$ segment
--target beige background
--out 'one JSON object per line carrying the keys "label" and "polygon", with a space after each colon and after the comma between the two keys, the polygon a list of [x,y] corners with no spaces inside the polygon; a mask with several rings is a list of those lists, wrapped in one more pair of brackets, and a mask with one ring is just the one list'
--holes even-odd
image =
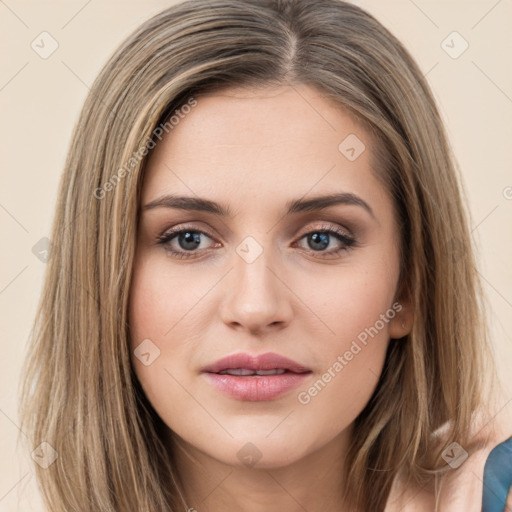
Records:
{"label": "beige background", "polygon": [[[1,76],[0,80],[2,184],[0,191],[0,217],[3,255],[0,270],[0,300],[2,333],[0,367],[0,511],[41,511],[30,465],[30,455],[16,450],[17,426],[17,390],[20,368],[39,295],[45,266],[32,252],[32,247],[43,237],[48,236],[55,203],[58,182],[68,147],[71,131],[89,87],[104,62],[122,40],[144,20],[173,3],[169,0],[123,1],[46,1],[0,0]],[[510,65],[512,4],[510,0],[449,1],[409,0],[389,1],[363,0],[356,3],[366,8],[402,40],[417,60],[432,86],[463,172],[473,218],[473,232],[480,254],[480,270],[491,309],[490,320],[500,373],[506,383],[506,397],[501,401],[505,410],[512,408],[512,174],[511,170],[512,126],[512,73]],[[44,30],[58,42],[58,49],[46,59],[41,58],[30,46]],[[455,53],[463,48],[463,40],[453,35],[443,42],[455,30],[470,46],[457,58],[452,58],[445,50]]]}

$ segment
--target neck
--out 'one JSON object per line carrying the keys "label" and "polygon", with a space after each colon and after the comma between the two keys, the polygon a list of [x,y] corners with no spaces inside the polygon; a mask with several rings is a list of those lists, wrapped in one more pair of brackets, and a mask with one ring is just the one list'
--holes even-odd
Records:
{"label": "neck", "polygon": [[345,457],[349,442],[351,429],[349,428],[329,442],[301,459],[285,465],[265,468],[258,467],[234,466],[222,462],[193,447],[170,431],[166,435],[167,446],[171,449],[178,473],[183,484],[184,495],[189,510],[200,512],[240,512],[268,512],[268,510],[282,510],[288,512],[337,512],[349,510],[343,499],[345,467]]}

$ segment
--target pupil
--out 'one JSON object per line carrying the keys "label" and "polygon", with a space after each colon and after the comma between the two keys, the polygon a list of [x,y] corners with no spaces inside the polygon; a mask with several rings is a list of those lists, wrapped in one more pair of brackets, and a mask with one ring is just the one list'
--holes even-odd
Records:
{"label": "pupil", "polygon": [[181,248],[187,250],[192,250],[196,248],[200,245],[200,235],[201,234],[197,233],[186,232],[179,235],[178,240],[179,238],[179,243]]}
{"label": "pupil", "polygon": [[329,240],[328,241],[329,235],[325,233],[314,233],[309,237],[313,244],[320,244],[320,248],[318,245],[313,245],[312,248],[315,249],[324,249],[328,246]]}

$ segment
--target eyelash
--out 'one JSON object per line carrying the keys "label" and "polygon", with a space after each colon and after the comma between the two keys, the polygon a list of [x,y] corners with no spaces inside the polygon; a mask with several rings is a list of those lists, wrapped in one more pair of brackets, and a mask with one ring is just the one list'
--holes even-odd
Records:
{"label": "eyelash", "polygon": [[[157,244],[164,246],[166,251],[173,257],[180,259],[193,258],[197,258],[196,254],[201,251],[192,251],[184,252],[171,249],[169,243],[177,236],[183,233],[189,232],[197,234],[201,234],[213,239],[213,237],[206,232],[192,227],[186,227],[167,232],[157,237]],[[344,244],[338,249],[325,252],[323,251],[315,251],[311,250],[311,252],[326,255],[320,257],[330,257],[339,254],[340,252],[349,250],[355,246],[356,242],[355,238],[349,236],[344,232],[338,229],[328,225],[323,225],[318,228],[305,233],[300,238],[300,240],[309,235],[318,233],[332,235]]]}

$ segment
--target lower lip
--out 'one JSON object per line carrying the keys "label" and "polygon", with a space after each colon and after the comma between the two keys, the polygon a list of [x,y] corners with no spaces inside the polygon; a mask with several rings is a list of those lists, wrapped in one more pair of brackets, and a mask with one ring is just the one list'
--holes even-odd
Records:
{"label": "lower lip", "polygon": [[274,399],[299,386],[311,373],[296,373],[288,372],[283,374],[262,376],[234,376],[225,374],[205,373],[207,379],[218,390],[236,399],[248,401],[266,401]]}

